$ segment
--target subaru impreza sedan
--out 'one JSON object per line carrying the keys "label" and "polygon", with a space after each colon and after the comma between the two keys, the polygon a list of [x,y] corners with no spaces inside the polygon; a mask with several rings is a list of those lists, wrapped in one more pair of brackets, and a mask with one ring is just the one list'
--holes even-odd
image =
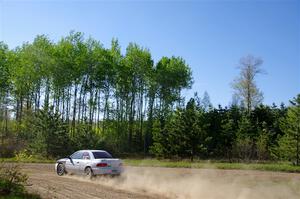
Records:
{"label": "subaru impreza sedan", "polygon": [[57,160],[55,166],[55,170],[58,175],[61,176],[68,173],[75,174],[83,174],[87,176],[92,177],[96,175],[109,175],[114,176],[119,175],[123,172],[123,168],[122,161],[119,159],[114,158],[107,152],[103,150],[80,150],[65,158]]}

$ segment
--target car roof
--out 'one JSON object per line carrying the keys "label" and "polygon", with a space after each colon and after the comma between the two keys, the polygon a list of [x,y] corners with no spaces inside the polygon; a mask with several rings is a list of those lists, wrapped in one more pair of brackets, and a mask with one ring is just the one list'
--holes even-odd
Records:
{"label": "car roof", "polygon": [[106,152],[108,151],[102,150],[91,150],[87,149],[89,150],[80,150],[77,152]]}

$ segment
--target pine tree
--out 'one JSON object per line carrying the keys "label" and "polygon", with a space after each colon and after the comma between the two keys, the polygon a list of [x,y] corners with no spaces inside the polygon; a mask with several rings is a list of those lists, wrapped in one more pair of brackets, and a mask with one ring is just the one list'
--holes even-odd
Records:
{"label": "pine tree", "polygon": [[52,107],[48,110],[44,109],[37,112],[36,115],[32,119],[32,130],[35,135],[32,142],[31,147],[34,153],[41,154],[47,157],[47,158],[52,157],[57,157],[65,155],[69,153],[69,143],[67,127],[61,119],[59,114],[54,112]]}
{"label": "pine tree", "polygon": [[297,97],[295,97],[291,102],[290,100],[291,105],[288,109],[287,116],[282,121],[280,125],[281,129],[285,133],[279,141],[279,146],[277,151],[282,158],[293,159],[297,160],[295,161],[296,165],[300,165],[300,111],[300,95],[299,93]]}

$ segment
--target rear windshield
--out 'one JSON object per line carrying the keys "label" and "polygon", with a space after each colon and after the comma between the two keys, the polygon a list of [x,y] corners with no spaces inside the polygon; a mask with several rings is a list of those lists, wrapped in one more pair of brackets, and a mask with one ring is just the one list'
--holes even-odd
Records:
{"label": "rear windshield", "polygon": [[111,158],[113,157],[108,153],[106,152],[92,152],[95,159],[96,159]]}

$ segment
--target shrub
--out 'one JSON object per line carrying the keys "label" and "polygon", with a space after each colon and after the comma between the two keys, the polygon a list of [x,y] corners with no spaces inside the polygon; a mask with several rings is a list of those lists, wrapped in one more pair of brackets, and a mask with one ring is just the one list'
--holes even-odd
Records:
{"label": "shrub", "polygon": [[28,150],[24,149],[25,150],[20,151],[17,153],[15,153],[15,157],[17,161],[32,160],[34,157],[30,154]]}
{"label": "shrub", "polygon": [[26,174],[21,173],[19,164],[15,164],[9,163],[11,164],[5,163],[0,163],[0,195],[21,195],[26,192],[24,186],[26,185],[28,177]]}

